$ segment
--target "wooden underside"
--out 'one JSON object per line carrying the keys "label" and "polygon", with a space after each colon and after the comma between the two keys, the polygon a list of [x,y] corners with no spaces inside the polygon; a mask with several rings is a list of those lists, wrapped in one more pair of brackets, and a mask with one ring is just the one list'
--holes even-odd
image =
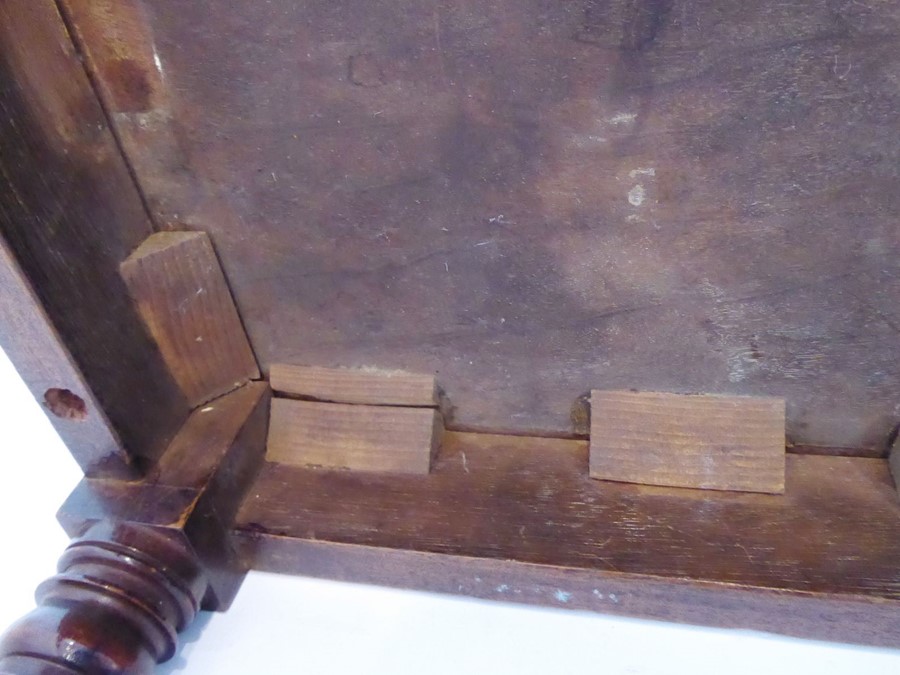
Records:
{"label": "wooden underside", "polygon": [[788,433],[797,443],[885,450],[900,398],[898,352],[900,108],[896,83],[900,5],[888,2],[809,3],[702,0],[576,0],[427,0],[272,0],[253,8],[196,0],[61,0],[157,226],[207,231],[215,243],[263,372],[273,363],[392,368],[436,374],[456,408],[451,427],[561,435],[586,432],[583,419],[569,415],[576,398],[595,388],[768,395],[788,400]]}
{"label": "wooden underside", "polygon": [[[591,481],[586,442],[535,437],[586,435],[589,421],[578,399],[590,389],[630,388],[785,397],[791,439],[882,457],[897,421],[900,266],[897,57],[898,8],[890,3],[809,4],[614,0],[607,2],[373,0],[368,3],[274,0],[247,11],[199,0],[16,0],[0,4],[0,229],[13,317],[0,337],[25,357],[26,378],[89,474],[60,514],[74,534],[95,520],[118,519],[171,530],[193,548],[211,581],[207,606],[226,606],[244,571],[231,545],[254,567],[824,637],[896,646],[900,628],[900,506],[884,459],[789,455],[784,495],[736,494]],[[265,377],[274,362],[432,372],[447,392],[450,432],[428,475],[364,474],[263,463],[270,389],[256,381],[255,353]],[[120,265],[158,229],[209,232],[162,238],[201,242],[207,266],[185,264],[155,280],[120,274]],[[49,370],[34,356],[24,323],[53,358]],[[316,397],[333,398],[346,385],[314,379]],[[197,269],[215,273],[214,293],[204,296]],[[477,429],[531,434],[519,437],[460,432]]]}
{"label": "wooden underside", "polygon": [[[676,620],[750,627],[823,638],[900,645],[900,507],[885,460],[813,456],[788,456],[785,495],[742,494],[630,485],[589,479],[586,442],[474,434],[448,433],[430,476],[377,475],[298,468],[267,462],[237,516],[237,532],[247,561],[253,568],[360,580],[488,597],[639,614]],[[855,615],[854,622],[833,626],[834,617]],[[620,604],[609,598],[628,598]]]}

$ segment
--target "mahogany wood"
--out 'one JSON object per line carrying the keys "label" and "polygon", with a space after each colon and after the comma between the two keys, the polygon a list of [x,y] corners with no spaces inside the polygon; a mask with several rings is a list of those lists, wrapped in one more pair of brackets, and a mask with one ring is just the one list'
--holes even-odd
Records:
{"label": "mahogany wood", "polygon": [[177,642],[176,635],[194,619],[207,586],[207,581],[191,549],[165,532],[145,525],[98,523],[71,544],[59,562],[59,574],[40,585],[36,595],[39,607],[10,628],[0,639],[0,673],[19,675],[141,675],[152,673],[156,664],[173,657]]}
{"label": "mahogany wood", "polygon": [[264,383],[250,383],[196,410],[181,429],[157,465],[140,481],[124,481],[105,479],[84,479],[68,498],[57,516],[70,536],[76,536],[92,523],[105,519],[140,522],[166,529],[195,550],[209,582],[209,592],[203,603],[208,610],[228,608],[248,568],[235,555],[229,533],[236,511],[263,463],[269,408],[269,389]]}
{"label": "mahogany wood", "polygon": [[81,468],[87,475],[102,474],[122,477],[135,474],[135,468],[122,442],[77,366],[5,242],[0,238],[0,342],[5,352],[16,365],[33,395],[47,407],[50,421],[63,439]]}
{"label": "mahogany wood", "polygon": [[655,487],[591,480],[588,476],[588,448],[585,442],[470,434],[449,433],[430,476],[406,478],[304,469],[271,463],[265,466],[238,516],[237,531],[249,564],[257,569],[334,578],[695,623],[743,627],[807,637],[900,647],[900,508],[885,460],[816,456],[788,456],[785,495],[746,494]]}
{"label": "mahogany wood", "polygon": [[896,648],[900,647],[900,612],[896,602],[851,594],[814,593],[652,576],[620,574],[609,570],[593,570],[453,554],[428,553],[404,548],[376,547],[265,533],[251,529],[237,533],[257,568],[267,571],[470,596],[490,600],[591,611],[630,617],[642,617],[669,622],[756,630],[805,638]]}

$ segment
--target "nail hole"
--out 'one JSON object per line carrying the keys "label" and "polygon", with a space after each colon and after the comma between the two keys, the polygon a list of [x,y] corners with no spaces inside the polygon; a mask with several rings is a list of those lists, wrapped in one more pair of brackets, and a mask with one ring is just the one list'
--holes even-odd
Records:
{"label": "nail hole", "polygon": [[51,413],[60,418],[77,421],[81,421],[87,418],[87,408],[83,399],[67,389],[55,388],[49,388],[44,395],[44,403]]}

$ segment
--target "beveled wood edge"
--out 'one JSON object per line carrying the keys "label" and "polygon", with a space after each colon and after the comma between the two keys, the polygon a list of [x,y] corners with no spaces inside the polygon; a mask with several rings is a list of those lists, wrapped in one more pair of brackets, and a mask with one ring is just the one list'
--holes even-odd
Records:
{"label": "beveled wood edge", "polygon": [[851,594],[825,594],[634,574],[541,565],[510,560],[498,560],[303,539],[261,533],[248,529],[238,529],[234,532],[240,553],[253,570],[464,596],[481,599],[577,610],[675,623],[755,630],[802,638],[900,649],[900,601],[870,598]]}

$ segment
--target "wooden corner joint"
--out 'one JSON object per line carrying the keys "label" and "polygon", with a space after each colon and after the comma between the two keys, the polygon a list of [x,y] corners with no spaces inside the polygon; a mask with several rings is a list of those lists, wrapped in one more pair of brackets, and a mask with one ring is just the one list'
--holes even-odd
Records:
{"label": "wooden corner joint", "polygon": [[157,464],[139,481],[126,481],[101,478],[83,478],[61,508],[57,517],[70,537],[78,537],[94,523],[106,520],[134,522],[165,531],[179,538],[196,553],[209,580],[209,588],[203,602],[206,609],[224,609],[230,604],[246,571],[231,549],[230,528],[238,508],[264,461],[270,391],[265,383],[252,382],[195,410],[187,420]]}
{"label": "wooden corner joint", "polygon": [[59,574],[37,589],[38,608],[14,626],[0,641],[0,672],[31,673],[151,673],[156,663],[169,659],[176,650],[176,634],[190,623],[199,609],[227,609],[247,570],[232,544],[232,528],[237,510],[263,464],[271,392],[265,383],[251,382],[193,411],[156,465],[141,479],[83,478],[58,512],[59,520],[73,541],[60,561]]}
{"label": "wooden corner joint", "polygon": [[271,385],[275,392],[293,398],[279,397],[273,398],[268,440],[268,459],[279,464],[384,473],[428,474],[439,449],[444,432],[443,417],[439,409],[439,393],[433,376],[371,369],[340,369],[274,364],[270,371]]}

